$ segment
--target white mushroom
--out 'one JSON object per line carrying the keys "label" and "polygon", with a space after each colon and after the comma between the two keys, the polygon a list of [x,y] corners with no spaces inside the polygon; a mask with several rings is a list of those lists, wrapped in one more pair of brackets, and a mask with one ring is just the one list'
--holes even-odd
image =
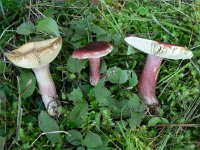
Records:
{"label": "white mushroom", "polygon": [[159,103],[157,99],[155,91],[156,89],[157,79],[159,72],[161,63],[162,63],[163,58],[172,59],[188,59],[192,58],[193,55],[191,51],[190,51],[185,47],[175,46],[175,45],[163,43],[151,40],[141,38],[133,36],[125,37],[125,41],[129,44],[135,48],[148,54],[144,68],[139,78],[138,87],[138,92],[143,102],[149,106],[150,110],[153,114],[159,113]]}
{"label": "white mushroom", "polygon": [[56,38],[35,42],[30,42],[23,45],[17,49],[14,50],[10,52],[5,53],[5,55],[11,62],[17,66],[24,68],[30,68],[34,71],[39,87],[43,102],[50,116],[58,116],[59,114],[59,110],[58,112],[59,105],[57,101],[58,96],[57,94],[55,85],[50,74],[49,65],[57,56],[59,54],[62,44],[62,38],[60,37],[56,37]]}

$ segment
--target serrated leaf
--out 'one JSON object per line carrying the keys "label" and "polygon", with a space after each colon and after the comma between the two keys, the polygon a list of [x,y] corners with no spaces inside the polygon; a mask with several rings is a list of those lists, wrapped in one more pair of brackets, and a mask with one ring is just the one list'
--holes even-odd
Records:
{"label": "serrated leaf", "polygon": [[133,48],[132,46],[128,45],[127,55],[130,55],[135,53],[136,52]]}
{"label": "serrated leaf", "polygon": [[101,62],[101,66],[100,73],[105,73],[107,70],[107,66],[105,61],[103,59]]}
{"label": "serrated leaf", "polygon": [[35,28],[32,22],[27,22],[29,23],[22,23],[19,27],[18,26],[16,31],[18,34],[27,35],[28,35],[35,32]]}
{"label": "serrated leaf", "polygon": [[107,34],[107,31],[100,27],[100,26],[93,24],[91,26],[91,30],[93,33],[100,34]]}
{"label": "serrated leaf", "polygon": [[107,106],[109,105],[110,95],[111,95],[109,90],[104,86],[104,79],[101,79],[98,83],[94,88],[93,90],[94,90],[95,97],[99,104],[99,106]]}
{"label": "serrated leaf", "polygon": [[130,71],[128,74],[129,87],[132,88],[136,86],[138,82],[137,76],[135,72],[134,71]]}
{"label": "serrated leaf", "polygon": [[36,80],[34,74],[30,71],[23,71],[20,73],[19,80],[20,88],[21,98],[25,98],[24,99],[32,95],[35,89],[36,85]]}
{"label": "serrated leaf", "polygon": [[161,123],[165,123],[168,124],[169,122],[166,118],[162,118],[162,119],[158,117],[154,117],[150,119],[148,123],[148,125],[149,127],[154,126]]}
{"label": "serrated leaf", "polygon": [[126,70],[122,70],[122,69],[115,66],[116,67],[109,68],[107,71],[107,77],[108,81],[110,81],[112,83],[121,84],[125,83],[128,79],[128,74]]}
{"label": "serrated leaf", "polygon": [[86,103],[80,103],[76,105],[75,106],[70,113],[68,117],[68,122],[70,126],[74,128],[77,127],[81,127],[84,120],[87,116],[88,110],[88,104]]}
{"label": "serrated leaf", "polygon": [[140,125],[143,114],[144,113],[134,113],[130,115],[132,116],[131,117],[128,121],[129,125],[132,129],[136,129],[137,126]]}
{"label": "serrated leaf", "polygon": [[91,132],[92,133],[88,133],[85,137],[82,144],[89,148],[93,148],[98,147],[103,145],[102,139],[101,138],[98,134]]}
{"label": "serrated leaf", "polygon": [[80,145],[83,139],[83,137],[81,133],[79,131],[75,130],[70,130],[68,131],[69,135],[66,135],[66,137],[67,141],[73,145]]}
{"label": "serrated leaf", "polygon": [[36,27],[37,30],[43,32],[56,36],[60,36],[60,34],[57,23],[56,22],[53,18],[49,17],[47,18],[46,18],[42,20],[39,21]]}
{"label": "serrated leaf", "polygon": [[85,64],[85,61],[84,60],[80,60],[75,58],[73,58],[70,56],[67,62],[67,68],[70,72],[75,73],[80,73],[83,68]]}
{"label": "serrated leaf", "polygon": [[122,70],[119,80],[120,85],[121,84],[125,83],[128,79],[128,75],[126,70]]}
{"label": "serrated leaf", "polygon": [[0,150],[4,150],[5,140],[5,138],[0,136]]}
{"label": "serrated leaf", "polygon": [[[41,131],[46,133],[47,132],[59,131],[59,127],[56,121],[47,114],[47,112],[43,111],[42,110],[38,117],[38,123],[39,127],[41,130]],[[57,143],[61,141],[61,138],[59,133],[48,133],[50,134],[46,134],[47,138],[53,143]]]}
{"label": "serrated leaf", "polygon": [[83,98],[82,90],[81,92],[80,88],[76,88],[78,89],[73,89],[73,91],[69,94],[67,96],[69,100],[73,101],[73,103],[74,105],[78,103],[83,101],[82,97]]}
{"label": "serrated leaf", "polygon": [[136,94],[133,94],[130,98],[128,102],[128,107],[132,109],[137,109],[140,105],[140,100]]}

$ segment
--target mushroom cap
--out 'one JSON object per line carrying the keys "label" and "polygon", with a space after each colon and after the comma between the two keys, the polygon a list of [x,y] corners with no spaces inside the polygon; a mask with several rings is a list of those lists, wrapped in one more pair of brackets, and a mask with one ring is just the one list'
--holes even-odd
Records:
{"label": "mushroom cap", "polygon": [[173,59],[188,59],[192,58],[193,55],[191,51],[187,48],[165,43],[155,41],[141,38],[133,36],[128,36],[130,37],[126,37],[125,40],[126,42],[135,48],[148,54],[154,55],[157,56],[164,58]]}
{"label": "mushroom cap", "polygon": [[113,47],[110,43],[102,41],[96,41],[98,42],[93,42],[88,44],[88,45],[85,46],[75,50],[72,55],[73,58],[83,59],[94,58],[99,58],[104,56],[108,54],[112,51]]}
{"label": "mushroom cap", "polygon": [[24,68],[39,68],[44,66],[48,64],[54,60],[57,56],[60,51],[62,44],[62,38],[60,37],[56,37],[56,38],[40,41],[34,42],[30,42],[23,45],[17,49],[14,50],[10,52],[5,53],[5,55],[11,62],[17,66]]}

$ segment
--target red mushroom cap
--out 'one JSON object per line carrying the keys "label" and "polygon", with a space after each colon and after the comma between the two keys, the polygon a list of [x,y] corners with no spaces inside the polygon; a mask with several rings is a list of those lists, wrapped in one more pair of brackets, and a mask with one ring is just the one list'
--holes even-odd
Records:
{"label": "red mushroom cap", "polygon": [[73,58],[83,59],[94,58],[99,58],[104,56],[108,54],[112,51],[113,47],[110,43],[102,41],[96,41],[98,42],[93,42],[88,44],[88,45],[85,46],[75,50],[72,55]]}

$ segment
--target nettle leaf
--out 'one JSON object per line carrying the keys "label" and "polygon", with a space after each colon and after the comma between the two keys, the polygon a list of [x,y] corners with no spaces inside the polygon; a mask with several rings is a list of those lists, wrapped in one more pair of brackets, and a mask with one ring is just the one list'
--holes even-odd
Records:
{"label": "nettle leaf", "polygon": [[31,22],[26,22],[28,23],[22,23],[19,27],[18,26],[16,31],[18,34],[27,35],[28,35],[35,32],[35,28],[33,23]]}
{"label": "nettle leaf", "polygon": [[79,131],[75,130],[70,130],[68,131],[69,135],[66,135],[66,137],[67,141],[73,145],[80,145],[83,140],[83,136],[82,135]]}
{"label": "nettle leaf", "polygon": [[1,136],[0,137],[0,150],[4,150],[5,140],[5,138]]}
{"label": "nettle leaf", "polygon": [[160,124],[164,123],[169,124],[169,122],[166,118],[162,118],[162,119],[159,117],[154,117],[149,120],[148,125],[149,127],[154,126],[158,124]]}
{"label": "nettle leaf", "polygon": [[69,94],[67,96],[69,100],[73,101],[73,103],[74,105],[78,103],[83,101],[82,97],[83,98],[82,90],[81,92],[80,88],[76,88],[78,89],[73,89],[73,91]]}
{"label": "nettle leaf", "polygon": [[60,34],[57,23],[56,22],[52,17],[47,17],[49,18],[46,18],[42,20],[39,21],[36,27],[37,30],[43,32],[56,36],[60,36]]}
{"label": "nettle leaf", "polygon": [[36,80],[34,74],[30,71],[23,71],[20,73],[19,80],[21,97],[25,99],[33,94],[34,91],[36,86]]}
{"label": "nettle leaf", "polygon": [[109,90],[104,86],[104,79],[101,79],[98,83],[94,88],[93,91],[94,89],[94,94],[96,99],[98,102],[100,106],[107,106],[109,105],[110,95],[111,95]]}
{"label": "nettle leaf", "polygon": [[133,94],[130,98],[128,102],[128,107],[132,109],[137,109],[140,105],[140,103],[141,105],[140,100],[136,94]]}
{"label": "nettle leaf", "polygon": [[136,52],[132,46],[128,45],[127,55],[130,55],[135,53]]}
{"label": "nettle leaf", "polygon": [[[59,131],[59,127],[56,121],[47,114],[47,112],[43,111],[42,110],[38,117],[38,123],[39,127],[41,130],[41,131],[46,133],[47,132]],[[47,133],[46,135],[49,140],[53,143],[56,143],[61,141],[61,138],[59,133],[49,133],[49,134]]]}
{"label": "nettle leaf", "polygon": [[86,61],[74,58],[73,58],[70,56],[67,62],[67,68],[70,72],[75,73],[80,73],[84,66],[86,62]]}
{"label": "nettle leaf", "polygon": [[128,79],[128,75],[127,70],[122,70],[122,69],[115,66],[116,67],[109,68],[107,71],[107,80],[112,83],[121,84],[125,83]]}
{"label": "nettle leaf", "polygon": [[133,71],[129,71],[128,74],[129,88],[132,88],[136,86],[138,82],[137,76],[135,72]]}
{"label": "nettle leaf", "polygon": [[107,66],[105,61],[103,59],[101,62],[101,66],[100,73],[106,73],[107,69]]}
{"label": "nettle leaf", "polygon": [[88,110],[88,104],[86,103],[79,103],[76,105],[75,106],[70,113],[68,117],[68,122],[70,126],[75,128],[76,127],[81,127],[83,123],[83,122],[87,116]]}
{"label": "nettle leaf", "polygon": [[140,126],[141,120],[144,114],[142,113],[134,113],[130,115],[132,116],[131,117],[128,121],[129,125],[132,129],[136,129],[136,128],[139,124]]}
{"label": "nettle leaf", "polygon": [[82,144],[87,147],[89,148],[93,148],[98,147],[103,145],[102,139],[101,138],[98,134],[91,132],[92,133],[88,133],[85,137]]}
{"label": "nettle leaf", "polygon": [[100,34],[107,34],[107,31],[102,28],[101,27],[94,24],[91,25],[91,30],[93,33]]}

